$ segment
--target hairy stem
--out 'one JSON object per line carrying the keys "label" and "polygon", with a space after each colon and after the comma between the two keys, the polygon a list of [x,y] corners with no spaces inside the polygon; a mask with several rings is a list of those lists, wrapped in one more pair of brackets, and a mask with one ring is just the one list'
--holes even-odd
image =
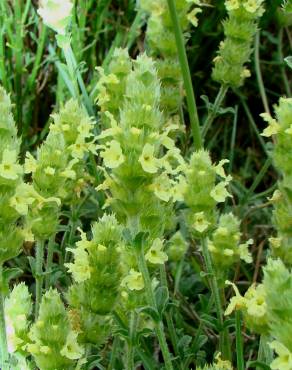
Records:
{"label": "hairy stem", "polygon": [[127,362],[126,369],[129,370],[134,370],[135,368],[134,362],[135,352],[135,336],[136,334],[138,317],[136,312],[132,311],[130,315],[130,337],[127,348]]}
{"label": "hairy stem", "polygon": [[[152,287],[151,279],[145,258],[144,253],[143,246],[141,246],[141,250],[137,252],[137,258],[139,269],[142,274],[145,286],[146,297],[148,305],[157,311],[157,306],[155,296]],[[160,346],[165,363],[166,370],[173,370],[172,362],[165,335],[163,322],[161,318],[156,324],[155,330],[157,335]]]}
{"label": "hairy stem", "polygon": [[50,286],[51,271],[52,267],[53,259],[54,246],[55,240],[55,235],[53,235],[49,240],[47,250],[47,254],[46,269],[45,286],[46,290],[48,290]]}
{"label": "hairy stem", "polygon": [[3,283],[3,267],[4,266],[0,265],[0,339],[1,353],[0,351],[1,357],[1,362],[0,362],[2,370],[9,370],[9,356],[7,344],[6,330],[5,319],[4,304]]}
{"label": "hairy stem", "polygon": [[216,117],[224,99],[229,88],[227,85],[221,85],[220,89],[215,100],[213,107],[210,111],[203,126],[202,132],[202,136],[205,137],[213,122]]}
{"label": "hairy stem", "polygon": [[243,349],[243,345],[241,329],[241,312],[237,310],[236,310],[235,314],[236,324],[236,345],[237,365],[237,369],[240,370],[244,370],[245,368],[244,364]]}
{"label": "hairy stem", "polygon": [[43,269],[44,249],[44,242],[43,240],[39,240],[40,241],[37,241],[36,249],[36,253],[35,274],[36,291],[35,310],[35,318],[37,318],[39,313],[39,309],[41,300],[43,283]]}
{"label": "hairy stem", "polygon": [[220,350],[222,354],[225,359],[230,359],[231,352],[230,351],[230,344],[228,340],[228,330],[225,328],[223,329],[224,320],[223,315],[222,303],[221,301],[220,292],[215,273],[212,263],[211,257],[209,252],[206,238],[201,238],[202,246],[202,251],[204,259],[207,272],[209,275],[209,280],[212,293],[214,298],[216,311],[217,313],[217,318],[219,322],[220,326],[220,333],[219,344]]}

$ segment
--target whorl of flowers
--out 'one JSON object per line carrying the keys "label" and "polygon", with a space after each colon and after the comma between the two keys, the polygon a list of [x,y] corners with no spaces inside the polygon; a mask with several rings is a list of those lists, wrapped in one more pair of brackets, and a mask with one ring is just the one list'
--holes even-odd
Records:
{"label": "whorl of flowers", "polygon": [[290,333],[292,329],[292,277],[291,271],[286,268],[284,264],[280,259],[276,260],[270,259],[264,269],[264,278],[263,282],[266,293],[266,299],[267,315],[271,336],[274,340],[270,345],[277,355],[276,359],[271,363],[271,369],[279,370],[282,369],[288,369],[292,367],[292,343]]}
{"label": "whorl of flowers", "polygon": [[19,226],[20,216],[13,206],[13,200],[17,195],[17,188],[24,185],[23,180],[23,167],[18,160],[20,146],[20,142],[17,136],[17,131],[12,114],[12,107],[9,95],[5,91],[1,86],[0,88],[0,197],[1,201],[0,216],[0,266],[6,261],[17,256],[20,252],[24,237],[24,233],[21,227]]}
{"label": "whorl of flowers", "polygon": [[9,296],[5,300],[5,313],[6,331],[8,346],[8,351],[13,354],[17,353],[20,355],[27,356],[26,349],[26,345],[28,341],[28,335],[27,337],[30,321],[29,323],[29,318],[31,314],[32,308],[32,301],[27,287],[24,283],[20,283],[22,284],[15,285],[12,291]]}
{"label": "whorl of flowers", "polygon": [[[192,233],[198,236],[204,235],[214,228],[217,216],[216,207],[217,203],[225,202],[226,198],[231,196],[227,189],[228,184],[231,180],[231,176],[226,176],[223,166],[228,160],[222,160],[217,165],[213,165],[208,151],[201,150],[193,153],[188,164],[185,169],[185,176],[180,178],[181,182],[180,185],[185,203],[188,208],[186,215],[187,222]],[[219,182],[216,181],[217,177],[219,178]]]}
{"label": "whorl of flowers", "polygon": [[65,369],[72,370],[76,368],[77,361],[83,357],[84,353],[84,348],[78,342],[78,332],[73,330],[69,315],[65,308],[57,291],[55,290],[49,290],[42,298],[38,319],[31,328],[29,334],[30,343],[26,347],[28,351],[33,357],[38,367],[43,370],[61,370]]}
{"label": "whorl of flowers", "polygon": [[278,189],[270,200],[274,206],[273,219],[277,232],[277,236],[270,239],[273,255],[279,257],[287,264],[292,264],[292,250],[291,246],[292,240],[292,156],[291,152],[292,146],[292,98],[281,98],[278,106],[275,106],[276,118],[271,117],[269,114],[265,113],[262,114],[263,119],[268,123],[268,127],[264,130],[262,135],[268,137],[273,135],[276,139],[273,152],[273,157],[274,163],[281,173],[282,177],[278,184]]}
{"label": "whorl of flowers", "polygon": [[71,309],[74,314],[79,316],[79,320],[82,333],[81,340],[100,344],[106,336],[109,325],[109,315],[115,307],[119,299],[119,293],[122,275],[121,260],[120,252],[122,245],[122,228],[113,215],[105,215],[93,224],[91,230],[92,234],[92,238],[88,240],[85,233],[81,231],[81,240],[76,243],[76,248],[68,249],[74,256],[74,262],[70,263],[66,265],[74,280],[74,284],[70,287],[68,296]]}
{"label": "whorl of flowers", "polygon": [[252,51],[252,41],[254,36],[257,31],[258,20],[262,15],[264,11],[263,4],[264,0],[226,0],[225,5],[228,12],[228,19],[223,22],[224,30],[225,40],[220,43],[218,54],[214,60],[213,79],[223,85],[228,85],[235,88],[241,86],[246,78],[250,76],[250,72],[245,65],[249,60],[250,55]]}
{"label": "whorl of flowers", "polygon": [[239,310],[243,312],[244,321],[249,329],[258,333],[263,334],[267,334],[269,331],[269,320],[267,315],[267,311],[266,292],[264,284],[252,285],[246,292],[244,296],[241,295],[236,285],[226,280],[226,284],[233,286],[236,295],[232,297],[228,306],[225,312],[225,315],[229,315],[235,310]]}
{"label": "whorl of flowers", "polygon": [[219,219],[218,226],[212,234],[211,238],[208,242],[208,248],[211,253],[213,262],[219,273],[223,271],[223,273],[226,272],[225,268],[233,265],[241,259],[247,263],[251,263],[252,259],[248,249],[249,244],[253,242],[250,240],[245,243],[240,243],[241,234],[239,229],[240,223],[238,219],[231,213],[227,214],[222,214]]}
{"label": "whorl of flowers", "polygon": [[160,98],[160,86],[153,60],[142,54],[133,63],[133,68],[128,75],[125,82],[125,97],[120,103],[120,112],[118,116],[115,111],[103,111],[103,118],[104,126],[108,127],[98,135],[100,155],[103,159],[105,178],[104,183],[98,186],[97,190],[105,190],[108,195],[107,205],[110,205],[117,215],[125,220],[127,224],[131,227],[133,219],[139,220],[141,230],[149,231],[153,237],[161,235],[166,223],[171,217],[172,202],[179,197],[176,193],[176,180],[185,163],[173,140],[167,135],[172,131],[177,129],[177,125],[171,125],[163,128],[163,116],[159,108]]}
{"label": "whorl of flowers", "polygon": [[[161,100],[160,104],[163,111],[170,113],[177,113],[179,107],[183,96],[182,85],[182,79],[180,67],[177,57],[177,50],[174,32],[172,23],[168,7],[167,0],[142,0],[140,3],[140,8],[149,14],[149,18],[147,23],[146,40],[146,51],[157,60],[157,64],[158,76],[161,81],[162,86],[161,95]],[[178,16],[183,32],[187,32],[191,23],[195,27],[199,26],[197,15],[202,12],[200,1],[194,0],[176,0],[175,2]]]}
{"label": "whorl of flowers", "polygon": [[61,203],[72,202],[79,196],[85,181],[86,175],[84,171],[84,167],[83,158],[91,151],[95,152],[92,137],[92,132],[93,122],[75,100],[71,100],[61,109],[60,113],[52,115],[54,121],[50,126],[49,134],[44,142],[38,150],[36,159],[29,153],[27,153],[25,163],[25,173],[31,173],[32,181],[31,185],[20,186],[17,190],[18,198],[14,200],[14,206],[20,214],[27,215],[27,222],[29,227],[38,239],[45,239],[54,233],[57,225],[59,208]]}

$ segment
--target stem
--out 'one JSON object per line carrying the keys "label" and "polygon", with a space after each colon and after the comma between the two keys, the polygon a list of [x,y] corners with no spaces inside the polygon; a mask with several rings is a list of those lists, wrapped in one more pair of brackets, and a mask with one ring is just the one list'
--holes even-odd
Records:
{"label": "stem", "polygon": [[237,310],[236,310],[235,314],[236,324],[236,345],[237,365],[237,369],[240,370],[244,370],[245,368],[244,364],[243,349],[243,344],[241,330],[241,312]]}
{"label": "stem", "polygon": [[118,351],[119,345],[119,337],[117,336],[115,336],[113,340],[110,356],[110,361],[107,370],[114,370],[115,368],[116,356]]}
{"label": "stem", "polygon": [[55,239],[55,235],[53,235],[49,240],[47,250],[47,256],[46,269],[45,286],[46,290],[48,290],[50,286],[50,282],[51,272],[53,260],[54,247]]}
{"label": "stem", "polygon": [[44,242],[43,240],[39,240],[38,242],[37,240],[36,251],[36,259],[35,270],[36,290],[35,313],[35,318],[39,317],[38,316],[41,299],[42,294],[43,278],[43,270],[44,248]]}
{"label": "stem", "polygon": [[229,88],[227,85],[221,85],[220,89],[215,100],[213,107],[208,114],[206,121],[205,121],[203,126],[202,133],[203,137],[205,137],[213,122],[217,115],[219,109],[222,104],[223,101]]}
{"label": "stem", "polygon": [[192,82],[191,75],[187,58],[185,47],[184,37],[181,29],[178,17],[174,0],[167,0],[170,13],[173,25],[177,48],[178,52],[178,56],[180,64],[183,77],[184,85],[186,92],[187,103],[191,125],[195,147],[197,150],[202,148],[203,145],[201,136],[199,120],[194,92]]}
{"label": "stem", "polygon": [[[259,345],[257,361],[265,363],[269,365],[273,360],[273,352],[269,345],[267,344],[271,341],[271,337],[270,337],[266,335],[261,335],[260,337],[260,341]],[[260,368],[258,366],[256,370],[260,370]]]}
{"label": "stem", "polygon": [[255,70],[257,78],[259,88],[261,97],[265,111],[265,112],[270,113],[267,96],[266,94],[263,80],[260,65],[259,51],[260,39],[260,31],[258,31],[255,38],[255,47],[254,54],[255,66]]}
{"label": "stem", "polygon": [[[145,258],[144,253],[143,244],[140,251],[137,251],[137,257],[139,269],[142,274],[144,280],[146,297],[148,305],[157,311],[157,306],[156,301],[152,287],[151,279]],[[164,329],[164,325],[161,319],[156,325],[155,329],[163,356],[165,362],[165,366],[166,370],[173,370],[172,362],[171,357],[166,340]]]}
{"label": "stem", "polygon": [[217,318],[220,324],[220,335],[219,342],[220,350],[224,358],[230,359],[230,348],[228,341],[228,328],[223,329],[223,325],[224,323],[222,305],[221,300],[220,293],[217,281],[210,254],[208,249],[206,237],[201,239],[202,245],[202,251],[204,259],[207,272],[209,275],[209,281],[212,293],[214,297],[216,312],[217,310]]}
{"label": "stem", "polygon": [[243,204],[247,203],[251,195],[255,190],[265,175],[272,163],[272,158],[270,157],[268,157],[265,162],[259,173],[258,173],[251,186],[246,194],[243,198],[241,202],[241,204]]}
{"label": "stem", "polygon": [[281,73],[287,96],[290,97],[291,95],[291,91],[290,84],[285,71],[285,68],[283,52],[283,28],[280,28],[278,38],[278,56],[280,64]]}
{"label": "stem", "polygon": [[126,369],[129,370],[134,370],[135,368],[134,362],[135,350],[135,343],[134,339],[136,334],[137,326],[137,314],[133,311],[132,310],[130,317],[130,337],[128,345],[127,358],[127,362]]}
{"label": "stem", "polygon": [[6,328],[5,319],[4,304],[3,283],[3,267],[4,266],[0,265],[0,316],[0,340],[1,352],[0,350],[1,358],[1,362],[0,362],[2,370],[9,370],[9,356],[7,344]]}

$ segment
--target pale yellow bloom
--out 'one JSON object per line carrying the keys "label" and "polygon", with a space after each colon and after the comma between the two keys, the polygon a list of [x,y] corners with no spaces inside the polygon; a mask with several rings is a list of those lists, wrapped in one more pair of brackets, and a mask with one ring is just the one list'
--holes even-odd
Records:
{"label": "pale yellow bloom", "polygon": [[122,286],[126,286],[129,290],[142,290],[144,287],[144,281],[141,273],[136,271],[133,269],[132,268],[129,272],[129,274],[123,279],[121,284]]}
{"label": "pale yellow bloom", "polygon": [[82,357],[84,353],[84,348],[78,344],[77,338],[79,334],[71,330],[67,337],[66,343],[65,345],[60,352],[62,356],[67,357],[67,358],[72,360],[76,360]]}
{"label": "pale yellow bloom", "polygon": [[85,281],[89,279],[91,275],[91,270],[90,268],[88,254],[86,250],[79,245],[79,247],[75,248],[76,249],[71,248],[67,248],[67,250],[72,252],[74,255],[74,263],[66,263],[65,265],[68,269],[68,271],[72,274],[75,281],[79,283]]}
{"label": "pale yellow bloom", "polygon": [[219,203],[221,202],[225,202],[225,201],[227,197],[231,197],[231,194],[227,191],[226,187],[228,183],[226,182],[221,182],[217,184],[210,193],[211,196],[215,201]]}
{"label": "pale yellow bloom", "polygon": [[269,124],[267,128],[266,127],[261,135],[262,136],[269,137],[278,133],[279,132],[281,127],[280,126],[278,122],[273,118],[272,118],[270,114],[266,113],[259,114],[264,120],[266,122]]}
{"label": "pale yellow bloom", "polygon": [[37,162],[35,158],[34,158],[30,152],[27,152],[26,154],[24,166],[24,171],[26,174],[30,173],[34,173],[36,171],[37,167]]}
{"label": "pale yellow bloom", "polygon": [[16,150],[12,150],[4,149],[2,156],[2,161],[0,164],[0,177],[11,180],[16,180],[23,173],[23,169],[21,165],[17,164],[17,154]]}
{"label": "pale yellow bloom", "polygon": [[66,34],[66,29],[69,23],[73,6],[73,3],[69,0],[41,0],[39,8],[37,12],[42,18],[44,22],[47,26],[51,28],[58,33],[62,35]]}
{"label": "pale yellow bloom", "polygon": [[225,315],[229,315],[235,310],[240,309],[244,307],[246,302],[245,298],[241,296],[238,289],[235,284],[227,280],[225,282],[226,285],[230,285],[232,286],[234,290],[236,295],[232,297],[228,306],[225,312]]}
{"label": "pale yellow bloom", "polygon": [[224,168],[223,166],[227,163],[229,163],[229,160],[225,159],[222,160],[217,164],[215,168],[216,174],[223,178],[226,178],[227,177],[225,173]]}
{"label": "pale yellow bloom", "polygon": [[277,358],[273,360],[270,366],[272,370],[292,370],[292,353],[281,343],[277,341],[272,341],[274,342],[270,343],[270,347],[275,351],[278,356]]}
{"label": "pale yellow bloom", "polygon": [[199,213],[195,213],[194,216],[193,221],[194,219],[193,225],[194,229],[199,232],[202,233],[207,230],[210,224],[206,218],[204,212],[197,212]]}
{"label": "pale yellow bloom", "polygon": [[238,9],[240,5],[238,0],[226,0],[225,2],[225,6],[228,11],[230,11]]}
{"label": "pale yellow bloom", "polygon": [[162,251],[163,247],[163,243],[161,239],[157,238],[153,241],[153,243],[149,250],[146,254],[145,256],[146,260],[152,263],[153,264],[164,264],[168,259],[168,258],[167,254]]}
{"label": "pale yellow bloom", "polygon": [[104,159],[104,163],[106,167],[111,168],[116,168],[120,166],[125,160],[125,158],[123,154],[122,149],[119,142],[115,140],[112,140],[109,144],[109,145],[101,154],[102,158]]}
{"label": "pale yellow bloom", "polygon": [[202,13],[202,9],[200,8],[194,8],[191,12],[187,14],[187,18],[190,23],[195,27],[199,26],[198,25],[198,21],[197,14]]}
{"label": "pale yellow bloom", "polygon": [[141,155],[138,160],[140,163],[144,171],[152,174],[156,173],[158,169],[158,159],[154,157],[154,146],[148,143],[144,145],[144,147]]}
{"label": "pale yellow bloom", "polygon": [[10,205],[21,215],[27,215],[29,206],[33,204],[33,203],[36,199],[33,195],[33,189],[31,185],[24,183],[22,183],[16,187],[16,190],[14,196],[10,198]]}

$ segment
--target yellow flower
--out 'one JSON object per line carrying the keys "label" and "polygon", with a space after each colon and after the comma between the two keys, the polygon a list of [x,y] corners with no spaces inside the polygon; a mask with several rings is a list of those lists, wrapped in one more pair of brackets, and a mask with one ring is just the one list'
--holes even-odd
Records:
{"label": "yellow flower", "polygon": [[225,2],[225,6],[228,11],[230,11],[238,9],[240,5],[238,0],[226,0]]}
{"label": "yellow flower", "polygon": [[235,310],[240,309],[245,307],[245,305],[246,301],[244,297],[241,296],[238,289],[235,284],[227,280],[225,283],[226,285],[230,285],[232,286],[234,290],[236,295],[235,296],[231,298],[230,302],[225,312],[225,315],[229,315]]}
{"label": "yellow flower", "polygon": [[167,254],[162,251],[163,247],[163,242],[158,238],[156,238],[153,242],[153,243],[149,250],[146,254],[145,256],[146,260],[152,263],[153,264],[164,264],[168,259],[168,258]]}
{"label": "yellow flower", "polygon": [[271,369],[274,370],[292,370],[292,353],[281,343],[277,341],[274,341],[268,345],[277,353],[278,357],[272,361],[270,365]]}
{"label": "yellow flower", "polygon": [[261,6],[263,0],[247,0],[243,2],[243,5],[246,10],[251,13],[256,13]]}
{"label": "yellow flower", "polygon": [[229,163],[229,160],[225,159],[224,159],[220,161],[215,168],[216,174],[223,178],[226,178],[227,177],[224,170],[224,164]]}
{"label": "yellow flower", "polygon": [[148,143],[144,146],[142,153],[141,157],[140,155],[138,162],[139,161],[144,171],[152,174],[156,173],[158,169],[158,159],[154,157],[154,146]]}
{"label": "yellow flower", "polygon": [[22,166],[16,163],[17,159],[17,154],[16,150],[12,150],[4,149],[2,156],[2,161],[0,164],[0,177],[11,180],[16,180],[23,172]]}
{"label": "yellow flower", "polygon": [[267,128],[265,128],[265,129],[261,135],[262,136],[269,137],[276,134],[280,131],[280,126],[278,122],[274,119],[272,118],[270,114],[266,113],[259,114],[264,120],[266,122],[269,124]]}
{"label": "yellow flower", "polygon": [[88,117],[86,117],[82,119],[77,128],[78,132],[80,133],[81,137],[88,138],[94,135],[91,132],[91,131],[93,127],[93,123],[91,119]]}
{"label": "yellow flower", "polygon": [[42,18],[44,22],[47,26],[51,28],[58,33],[64,35],[66,32],[66,28],[68,25],[70,20],[72,8],[73,8],[73,3],[69,0],[42,0],[39,8],[37,12]]}
{"label": "yellow flower", "polygon": [[60,352],[62,356],[67,357],[67,358],[72,360],[76,360],[82,357],[84,353],[84,348],[78,344],[77,338],[79,334],[73,331],[72,331],[68,334],[67,338],[65,346],[64,346]]}
{"label": "yellow flower", "polygon": [[292,135],[292,125],[290,125],[290,127],[284,131],[290,135]]}
{"label": "yellow flower", "polygon": [[184,176],[180,175],[177,179],[178,181],[173,187],[172,189],[173,201],[181,201],[181,203],[184,199],[184,195],[187,189],[187,184]]}
{"label": "yellow flower", "polygon": [[52,167],[49,166],[44,169],[44,173],[50,176],[56,175],[55,174],[55,169]]}
{"label": "yellow flower", "polygon": [[226,187],[228,183],[228,182],[224,181],[226,182],[221,182],[216,185],[210,193],[211,197],[217,202],[219,203],[221,202],[225,202],[225,201],[227,197],[231,197],[231,194],[227,191]]}
{"label": "yellow flower", "polygon": [[104,159],[104,163],[106,167],[111,168],[116,168],[120,166],[125,160],[120,143],[115,140],[113,140],[109,143],[109,147],[104,150],[101,154],[102,158]]}
{"label": "yellow flower", "polygon": [[22,183],[16,187],[16,190],[14,196],[10,198],[10,205],[21,215],[27,215],[28,213],[28,208],[36,199],[33,195],[33,189],[31,185],[24,183]]}
{"label": "yellow flower", "polygon": [[91,271],[89,263],[88,254],[86,250],[79,245],[76,249],[71,248],[67,248],[67,250],[72,252],[74,255],[74,263],[66,263],[65,265],[68,269],[69,272],[72,273],[74,280],[79,283],[85,281],[89,279],[91,275]]}
{"label": "yellow flower", "polygon": [[252,257],[248,249],[250,247],[248,246],[253,244],[253,240],[251,239],[244,243],[240,244],[238,248],[239,248],[239,252],[240,258],[246,262],[247,263],[251,263],[252,261]]}
{"label": "yellow flower", "polygon": [[24,171],[26,174],[30,173],[34,173],[37,167],[37,162],[35,158],[34,158],[30,152],[27,152],[26,155],[24,166]]}
{"label": "yellow flower", "polygon": [[144,281],[141,273],[136,271],[133,269],[132,268],[129,272],[129,274],[123,279],[121,284],[122,286],[126,286],[129,290],[142,290],[144,287]]}
{"label": "yellow flower", "polygon": [[202,233],[205,231],[206,231],[210,224],[206,218],[204,212],[199,212],[194,214],[194,221],[193,226],[195,230],[201,233]]}
{"label": "yellow flower", "polygon": [[195,27],[199,26],[198,25],[198,21],[197,14],[202,13],[202,9],[198,8],[194,8],[189,14],[188,12],[187,18],[190,23]]}
{"label": "yellow flower", "polygon": [[168,202],[172,196],[172,183],[168,176],[165,173],[159,176],[158,176],[154,183],[151,185],[151,189],[153,190],[155,195],[160,199],[166,202]]}
{"label": "yellow flower", "polygon": [[253,284],[247,291],[244,296],[244,297],[246,301],[245,303],[246,307],[248,316],[249,315],[252,317],[261,318],[265,316],[267,312],[266,299],[266,295],[265,290],[263,284],[258,285],[257,287]]}

